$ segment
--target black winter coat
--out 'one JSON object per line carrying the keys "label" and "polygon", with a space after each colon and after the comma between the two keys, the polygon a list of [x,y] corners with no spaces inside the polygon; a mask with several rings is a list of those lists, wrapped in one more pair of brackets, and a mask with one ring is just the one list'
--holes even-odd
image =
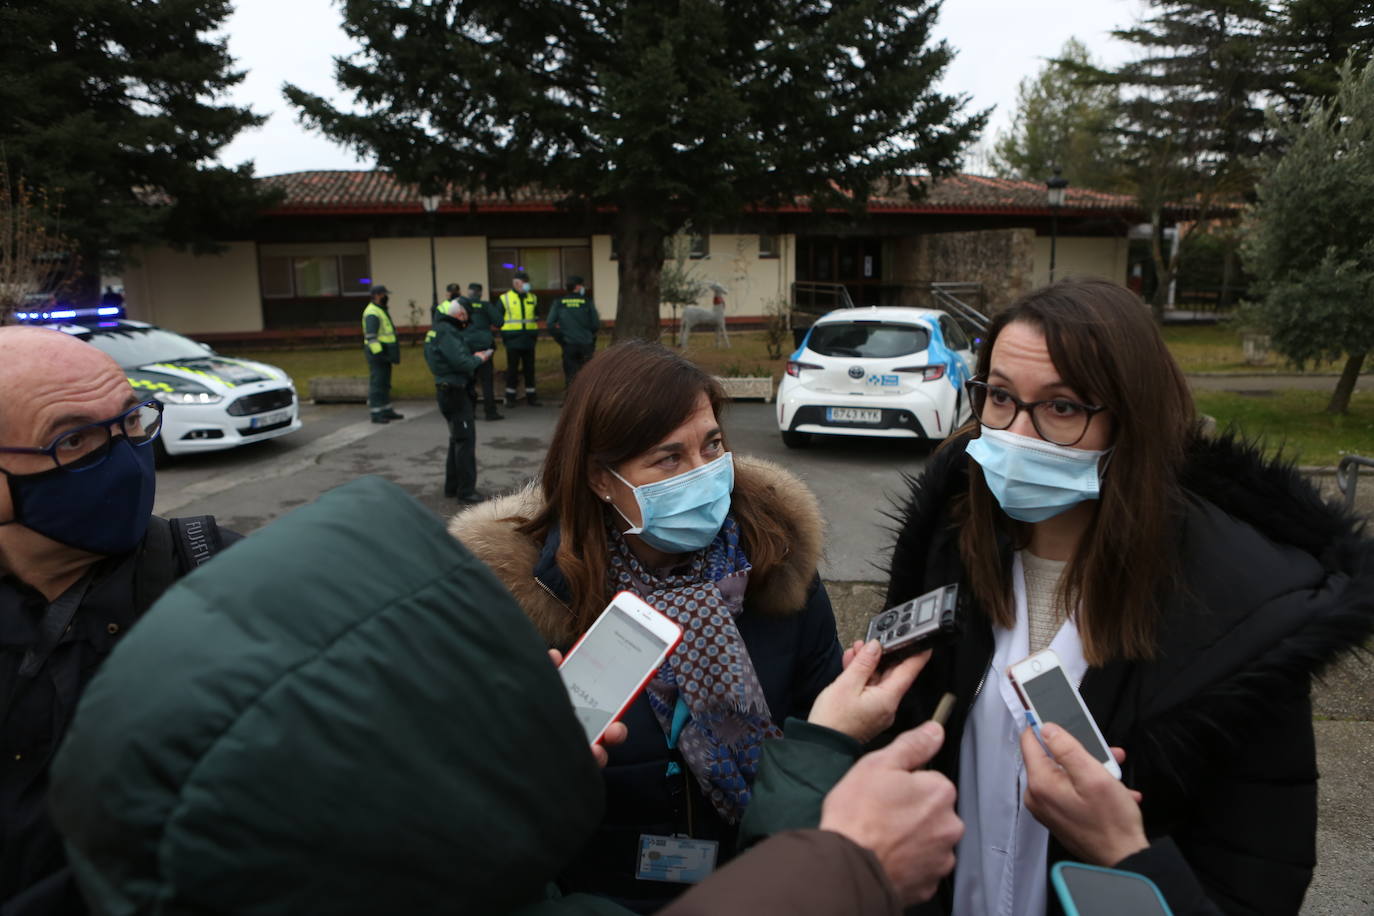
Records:
{"label": "black winter coat", "polygon": [[[1080,690],[1109,743],[1125,748],[1124,782],[1143,793],[1142,813],[1152,847],[1120,864],[1155,878],[1179,913],[1298,913],[1315,863],[1316,771],[1309,682],[1340,655],[1374,634],[1374,548],[1355,520],[1327,504],[1289,465],[1263,461],[1255,450],[1226,438],[1193,443],[1182,477],[1186,499],[1178,532],[1183,584],[1163,610],[1158,657],[1150,662],[1116,661],[1089,669]],[[963,578],[950,502],[967,487],[965,444],[950,443],[915,483],[904,512],[891,567],[888,605]],[[993,632],[987,618],[974,613],[957,644],[936,651],[899,711],[898,729],[927,719],[943,691],[953,690],[959,699],[935,766],[955,779],[964,724],[993,654]],[[947,880],[940,894],[919,912],[949,912],[953,885]],[[1051,837],[1049,863],[1070,857]]]}

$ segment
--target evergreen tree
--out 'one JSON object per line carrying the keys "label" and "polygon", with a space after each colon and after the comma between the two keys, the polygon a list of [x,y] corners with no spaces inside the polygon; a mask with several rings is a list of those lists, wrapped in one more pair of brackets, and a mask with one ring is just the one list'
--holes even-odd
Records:
{"label": "evergreen tree", "polygon": [[123,0],[9,0],[0,6],[0,140],[14,194],[19,181],[45,189],[61,207],[63,235],[72,240],[79,258],[81,300],[96,294],[101,269],[117,266],[119,254],[133,244],[163,242],[209,252],[230,228],[251,218],[259,204],[250,164],[233,169],[218,165],[216,155],[239,131],[263,120],[246,109],[219,103],[219,97],[239,81],[222,37],[213,37],[232,9],[228,0],[163,0],[154,3]]}
{"label": "evergreen tree", "polygon": [[1286,151],[1279,158],[1265,162],[1255,204],[1247,214],[1242,252],[1247,269],[1254,275],[1259,298],[1250,311],[1251,319],[1269,330],[1275,348],[1300,365],[1313,360],[1345,358],[1345,366],[1326,410],[1332,413],[1345,413],[1367,351],[1374,347],[1374,62],[1358,70],[1348,63],[1338,71],[1337,92],[1330,101],[1310,103],[1300,120],[1286,123],[1273,119]]}
{"label": "evergreen tree", "polygon": [[1119,139],[1114,132],[1118,91],[1112,86],[1088,83],[1076,76],[1077,68],[1094,66],[1087,48],[1076,39],[1068,40],[1057,59],[1048,61],[1037,76],[1024,78],[1018,87],[1016,111],[1011,128],[998,136],[994,147],[993,168],[999,176],[1043,182],[1058,165],[1074,185],[1100,190],[1121,190],[1124,182]]}
{"label": "evergreen tree", "polygon": [[344,0],[345,31],[363,46],[360,55],[337,61],[336,78],[357,104],[347,112],[293,86],[286,91],[307,122],[425,189],[510,191],[534,185],[564,195],[568,207],[614,207],[621,282],[615,336],[657,338],[664,240],[687,223],[708,228],[756,205],[807,198],[813,206],[863,206],[874,182],[898,173],[946,174],[956,169],[960,149],[980,130],[986,115],[964,116],[964,97],[942,95],[933,88],[953,54],[945,44],[930,42],[939,0],[894,3],[886,0],[431,0]]}
{"label": "evergreen tree", "polygon": [[1360,66],[1374,56],[1374,3],[1369,0],[1283,0],[1268,35],[1272,80],[1270,90],[1291,112],[1300,113],[1307,102],[1316,99],[1327,99],[1336,93],[1340,67],[1353,53],[1355,65]]}

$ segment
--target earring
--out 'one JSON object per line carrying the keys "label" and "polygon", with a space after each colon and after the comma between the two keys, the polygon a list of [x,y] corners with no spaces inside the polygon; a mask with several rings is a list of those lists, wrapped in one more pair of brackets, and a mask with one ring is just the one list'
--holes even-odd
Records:
{"label": "earring", "polygon": [[611,501],[612,497],[608,494],[604,494],[603,497],[606,501]]}

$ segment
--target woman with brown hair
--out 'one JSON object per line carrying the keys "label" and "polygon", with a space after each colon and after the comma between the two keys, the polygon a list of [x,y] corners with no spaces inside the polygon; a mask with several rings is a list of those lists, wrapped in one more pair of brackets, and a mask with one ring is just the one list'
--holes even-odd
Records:
{"label": "woman with brown hair", "polygon": [[629,589],[674,618],[684,628],[684,642],[624,717],[630,740],[609,750],[607,817],[596,839],[562,878],[563,889],[604,894],[639,912],[652,912],[686,886],[653,879],[648,856],[659,838],[690,859],[721,864],[733,854],[736,827],[749,798],[763,740],[778,736],[786,716],[805,717],[817,695],[842,669],[831,603],[817,575],[824,527],[816,499],[799,479],[775,465],[732,455],[719,419],[726,398],[716,382],[695,365],[659,345],[631,341],[602,351],[579,373],[568,393],[537,486],[467,511],[454,518],[449,529],[498,574],[552,647],[566,651],[597,617],[615,592]]}
{"label": "woman with brown hair", "polygon": [[[1310,678],[1374,633],[1374,550],[1355,519],[1326,504],[1292,468],[1231,437],[1201,437],[1186,382],[1139,297],[1106,281],[1068,280],[1034,291],[996,316],[967,389],[975,419],[932,457],[901,513],[888,593],[889,606],[950,583],[961,586],[962,634],[951,644],[937,649],[898,709],[898,729],[925,720],[946,691],[957,697],[943,747],[932,765],[956,781],[964,826],[953,876],[920,913],[1040,915],[1049,908],[1048,867],[1066,857],[1152,876],[1178,913],[1297,913],[1315,865],[1316,773]],[[1032,734],[1006,669],[1047,646],[1055,651],[1122,766],[1120,782],[1064,729],[1047,723],[1042,730],[1052,761]],[[769,832],[812,788],[777,791],[768,774],[745,833]]]}

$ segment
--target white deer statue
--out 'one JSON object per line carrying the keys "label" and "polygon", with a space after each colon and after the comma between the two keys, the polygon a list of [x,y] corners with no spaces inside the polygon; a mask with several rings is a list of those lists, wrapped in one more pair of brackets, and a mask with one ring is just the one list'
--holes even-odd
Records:
{"label": "white deer statue", "polygon": [[703,326],[715,330],[715,346],[729,348],[730,344],[725,321],[726,289],[718,283],[713,283],[709,286],[713,293],[713,305],[710,310],[699,306],[689,306],[684,309],[683,314],[680,339],[680,347],[685,350],[688,346],[689,336],[695,326]]}

